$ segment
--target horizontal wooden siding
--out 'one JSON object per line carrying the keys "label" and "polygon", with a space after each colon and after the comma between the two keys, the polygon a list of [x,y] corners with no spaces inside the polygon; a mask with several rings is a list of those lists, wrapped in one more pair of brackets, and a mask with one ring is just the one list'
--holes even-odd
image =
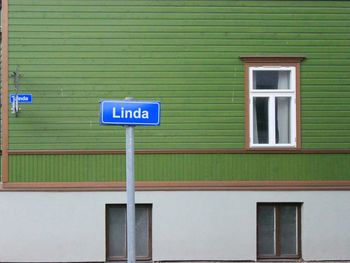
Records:
{"label": "horizontal wooden siding", "polygon": [[[124,128],[99,126],[99,100],[104,99],[122,99],[127,96],[145,100],[158,100],[162,102],[162,124],[158,128],[136,128],[136,144],[138,149],[207,148],[244,148],[244,84],[243,65],[238,56],[249,54],[302,54],[308,57],[301,65],[302,148],[350,148],[350,1],[239,1],[179,0],[175,1],[131,0],[9,0],[9,67],[12,72],[18,66],[22,75],[20,92],[33,94],[33,104],[23,104],[18,118],[10,117],[10,149],[122,149],[124,145]],[[15,161],[25,157],[11,157],[11,164]],[[19,178],[16,172],[13,181]]]}

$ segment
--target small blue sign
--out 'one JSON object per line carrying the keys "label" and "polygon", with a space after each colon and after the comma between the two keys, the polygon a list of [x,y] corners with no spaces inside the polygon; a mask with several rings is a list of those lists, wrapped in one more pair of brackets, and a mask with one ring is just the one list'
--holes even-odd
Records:
{"label": "small blue sign", "polygon": [[121,125],[140,126],[138,125],[147,126],[160,126],[160,102],[136,101],[130,101],[126,100],[122,101],[110,101],[106,100],[101,102],[100,107],[100,121],[102,125]]}
{"label": "small blue sign", "polygon": [[[18,103],[32,103],[32,94],[17,94],[18,99]],[[14,101],[14,97],[15,99],[16,94],[10,94],[10,103],[13,103]]]}

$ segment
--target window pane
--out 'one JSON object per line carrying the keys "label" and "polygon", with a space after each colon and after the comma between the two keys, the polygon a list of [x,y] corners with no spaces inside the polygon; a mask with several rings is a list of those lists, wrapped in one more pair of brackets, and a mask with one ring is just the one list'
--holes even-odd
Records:
{"label": "window pane", "polygon": [[109,207],[108,212],[108,231],[109,229],[108,238],[108,247],[109,257],[126,257],[126,210],[124,206],[118,207]]}
{"label": "window pane", "polygon": [[142,206],[136,208],[135,220],[136,228],[136,256],[141,257],[148,257],[149,255],[149,219],[148,214],[149,212],[147,207],[142,207]]}
{"label": "window pane", "polygon": [[258,206],[258,255],[262,256],[263,255],[274,255],[275,253],[275,219],[274,206]]}
{"label": "window pane", "polygon": [[257,70],[253,72],[253,89],[260,90],[273,90],[282,89],[286,90],[290,89],[290,71],[266,70]]}
{"label": "window pane", "polygon": [[281,243],[280,247],[281,251],[281,255],[296,255],[297,253],[297,207],[295,206],[284,206],[280,208],[280,227]]}
{"label": "window pane", "polygon": [[254,144],[265,144],[269,143],[269,132],[268,127],[269,129],[268,120],[268,108],[269,98],[265,97],[254,97],[253,100],[253,140]]}
{"label": "window pane", "polygon": [[277,97],[275,103],[275,116],[276,138],[276,143],[279,144],[287,144],[291,142],[291,137],[290,133],[291,127],[290,112],[291,98],[289,97]]}

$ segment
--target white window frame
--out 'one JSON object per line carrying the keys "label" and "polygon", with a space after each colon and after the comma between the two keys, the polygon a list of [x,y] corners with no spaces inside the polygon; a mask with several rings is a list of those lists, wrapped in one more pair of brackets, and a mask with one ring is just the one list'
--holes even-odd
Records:
{"label": "white window frame", "polygon": [[[296,135],[297,131],[296,110],[296,66],[250,66],[249,69],[249,144],[251,148],[262,148],[266,147],[283,148],[297,148],[297,140]],[[269,139],[269,143],[265,144],[254,144],[253,133],[253,97],[266,97],[269,99],[268,108],[268,115]],[[259,90],[253,89],[253,71],[290,71],[290,89],[286,90]],[[276,97],[287,97],[291,98],[290,109],[290,128],[291,126],[290,135],[291,143],[286,144],[276,143],[275,124],[275,105]]]}

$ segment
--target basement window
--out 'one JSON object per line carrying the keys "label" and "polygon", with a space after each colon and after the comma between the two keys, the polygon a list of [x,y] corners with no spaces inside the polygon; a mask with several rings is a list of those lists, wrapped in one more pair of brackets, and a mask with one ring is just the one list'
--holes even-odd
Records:
{"label": "basement window", "polygon": [[258,203],[257,208],[257,253],[258,259],[296,259],[301,257],[301,203]]}
{"label": "basement window", "polygon": [[[126,204],[108,204],[106,207],[106,231],[107,251],[106,255],[107,261],[127,261],[127,231]],[[150,261],[152,257],[152,233],[151,229],[152,223],[152,205],[148,204],[136,204],[135,209],[136,243],[136,260],[141,261]]]}

